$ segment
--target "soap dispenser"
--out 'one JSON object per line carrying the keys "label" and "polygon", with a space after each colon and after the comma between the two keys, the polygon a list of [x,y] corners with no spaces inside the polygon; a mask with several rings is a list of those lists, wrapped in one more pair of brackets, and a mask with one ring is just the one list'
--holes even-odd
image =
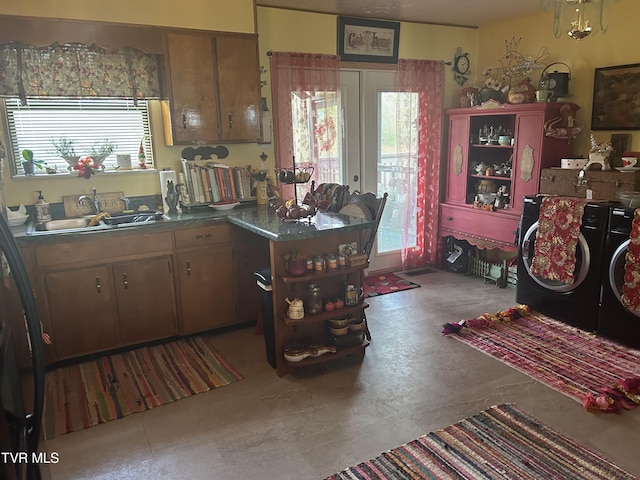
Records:
{"label": "soap dispenser", "polygon": [[38,190],[38,199],[35,205],[36,221],[37,225],[42,225],[47,222],[51,221],[50,204],[46,202],[42,194],[42,190]]}

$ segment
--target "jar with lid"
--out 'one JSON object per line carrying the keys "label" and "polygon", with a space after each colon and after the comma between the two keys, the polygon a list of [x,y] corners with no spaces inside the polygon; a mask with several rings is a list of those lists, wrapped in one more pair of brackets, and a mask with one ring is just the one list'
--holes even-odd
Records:
{"label": "jar with lid", "polygon": [[322,313],[323,309],[323,305],[320,287],[318,284],[309,284],[308,289],[309,293],[307,303],[307,312],[310,314],[317,314]]}
{"label": "jar with lid", "polygon": [[345,298],[344,303],[348,306],[354,306],[358,304],[358,296],[357,291],[355,285],[351,284],[345,284]]}

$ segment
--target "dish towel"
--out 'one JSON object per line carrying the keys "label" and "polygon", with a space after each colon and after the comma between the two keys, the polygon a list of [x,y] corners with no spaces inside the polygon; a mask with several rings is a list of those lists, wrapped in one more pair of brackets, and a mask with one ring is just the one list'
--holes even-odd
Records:
{"label": "dish towel", "polygon": [[572,197],[544,197],[541,205],[539,219],[539,225],[534,248],[534,255],[531,267],[531,274],[549,280],[559,282],[563,284],[572,284],[574,280],[574,274],[576,262],[576,247],[578,242],[586,200]]}
{"label": "dish towel", "polygon": [[630,310],[640,315],[640,209],[635,209],[627,252],[625,259],[625,271],[621,299],[623,304]]}

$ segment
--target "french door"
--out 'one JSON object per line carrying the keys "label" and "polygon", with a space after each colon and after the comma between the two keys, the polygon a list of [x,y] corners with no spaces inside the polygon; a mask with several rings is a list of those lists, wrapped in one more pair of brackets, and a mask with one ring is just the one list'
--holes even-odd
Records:
{"label": "french door", "polygon": [[395,71],[343,70],[341,74],[341,91],[344,126],[344,145],[345,165],[344,180],[350,187],[350,191],[373,192],[380,198],[385,192],[389,195],[370,260],[370,271],[397,270],[401,268],[401,252],[404,229],[410,245],[415,237],[415,222],[405,222],[404,217],[408,207],[410,211],[416,200],[405,195],[406,191],[415,192],[416,188],[407,188],[407,182],[415,181],[415,175],[410,174],[411,165],[415,162],[410,153],[418,149],[406,146],[408,139],[416,139],[415,130],[417,123],[417,102],[408,97],[418,94],[395,92]]}
{"label": "french door", "polygon": [[[401,249],[404,241],[409,247],[415,240],[415,221],[407,221],[406,218],[414,218],[415,198],[410,198],[417,188],[408,185],[416,180],[417,108],[417,94],[395,92],[395,71],[341,70],[339,92],[312,92],[292,93],[291,101],[292,109],[294,152],[299,164],[313,166],[315,171],[314,178],[317,183],[337,183],[349,185],[351,191],[372,192],[380,198],[385,192],[389,194],[370,259],[370,271],[395,270],[401,268]],[[305,195],[299,190],[298,196]]]}

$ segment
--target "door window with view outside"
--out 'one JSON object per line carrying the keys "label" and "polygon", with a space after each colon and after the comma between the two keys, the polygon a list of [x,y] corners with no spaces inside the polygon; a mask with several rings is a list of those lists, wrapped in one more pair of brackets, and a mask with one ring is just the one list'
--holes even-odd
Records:
{"label": "door window with view outside", "polygon": [[316,186],[322,183],[343,183],[343,171],[342,140],[339,115],[340,97],[339,92],[319,92],[315,95],[308,91],[302,93],[292,92],[291,99],[293,136],[295,161],[297,167],[313,167],[314,171],[309,183],[297,185],[298,198],[302,198],[311,189],[310,181],[315,180]]}

